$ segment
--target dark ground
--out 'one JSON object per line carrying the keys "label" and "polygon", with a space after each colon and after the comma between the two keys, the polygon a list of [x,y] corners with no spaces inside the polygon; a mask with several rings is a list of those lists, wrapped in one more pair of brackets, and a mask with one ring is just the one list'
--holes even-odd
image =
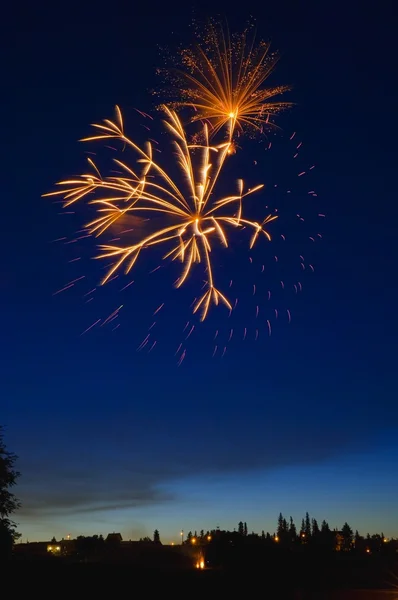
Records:
{"label": "dark ground", "polygon": [[185,564],[164,567],[148,568],[144,565],[112,563],[73,563],[56,558],[49,560],[20,560],[11,562],[6,570],[0,569],[14,580],[19,593],[43,593],[52,589],[60,593],[64,586],[79,598],[87,595],[112,596],[140,593],[140,597],[152,598],[161,594],[178,598],[250,598],[300,600],[398,600],[398,582],[398,561],[385,560],[380,557],[331,557],[327,560],[317,557],[304,561],[302,556],[284,562],[267,560],[261,564],[199,570]]}
{"label": "dark ground", "polygon": [[127,592],[132,596],[138,593],[141,598],[153,598],[163,596],[178,598],[219,598],[223,600],[227,598],[249,598],[299,600],[398,600],[398,594],[391,590],[330,590],[319,588],[307,590],[292,589],[281,582],[279,586],[269,581],[266,572],[260,576],[250,577],[243,573],[225,575],[213,571],[164,573],[157,571],[137,572],[133,570],[114,567],[106,569],[93,568],[73,569],[68,568],[64,569],[23,571],[15,574],[18,593],[38,595],[52,590],[58,594],[67,589],[77,598],[90,596],[109,597],[125,596]]}

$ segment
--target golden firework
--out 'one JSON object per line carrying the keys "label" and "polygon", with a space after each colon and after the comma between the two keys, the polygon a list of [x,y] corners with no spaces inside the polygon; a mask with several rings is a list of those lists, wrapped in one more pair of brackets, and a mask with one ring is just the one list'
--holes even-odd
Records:
{"label": "golden firework", "polygon": [[[120,159],[113,159],[121,171],[120,175],[103,177],[93,160],[89,157],[91,172],[72,179],[58,182],[62,189],[49,193],[44,196],[62,195],[65,207],[84,199],[96,208],[97,217],[86,225],[88,232],[99,237],[125,215],[149,217],[150,232],[146,231],[135,244],[124,246],[100,245],[101,254],[95,258],[114,258],[115,262],[109,269],[101,283],[106,283],[116,271],[123,267],[129,273],[143,250],[163,244],[169,245],[163,257],[181,261],[183,270],[176,283],[177,288],[185,282],[195,263],[203,263],[206,273],[206,284],[204,292],[194,305],[193,312],[201,311],[201,321],[206,318],[210,305],[222,303],[232,310],[232,306],[226,297],[215,285],[211,254],[213,245],[216,240],[227,248],[230,230],[249,227],[252,231],[250,249],[262,233],[268,240],[272,239],[263,227],[275,219],[276,215],[269,215],[260,223],[246,219],[243,215],[243,199],[264,187],[260,185],[246,191],[242,180],[238,180],[238,188],[235,194],[224,197],[216,197],[215,188],[227,156],[231,150],[232,142],[226,141],[217,145],[210,144],[207,123],[203,128],[203,143],[191,144],[176,112],[166,107],[164,124],[173,141],[173,151],[167,160],[173,168],[178,167],[175,178],[153,158],[153,147],[149,140],[143,148],[125,135],[121,110],[116,106],[116,117],[114,121],[104,119],[103,124],[95,124],[96,134],[81,141],[87,141],[119,139],[124,148],[130,147],[138,156],[139,171]],[[159,228],[156,224],[157,220],[163,222]],[[157,215],[160,219],[151,218]]]}
{"label": "golden firework", "polygon": [[204,35],[198,34],[199,40],[198,44],[181,50],[182,68],[161,70],[172,83],[179,99],[172,103],[172,108],[190,107],[195,111],[191,121],[207,120],[211,125],[211,134],[214,135],[225,127],[230,141],[236,130],[262,131],[266,126],[273,126],[272,118],[292,103],[271,100],[290,89],[289,86],[261,87],[274,69],[279,57],[278,53],[270,51],[270,44],[263,41],[256,43],[255,36],[250,34],[250,28],[246,28],[243,33],[230,36],[219,23],[211,22],[206,26]]}

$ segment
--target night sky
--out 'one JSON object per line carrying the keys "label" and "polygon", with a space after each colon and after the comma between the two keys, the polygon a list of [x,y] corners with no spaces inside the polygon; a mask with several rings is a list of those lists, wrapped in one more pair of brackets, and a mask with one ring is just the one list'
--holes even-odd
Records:
{"label": "night sky", "polygon": [[[301,252],[297,221],[278,222],[274,243],[282,247],[281,277],[274,266],[253,280],[247,245],[237,240],[230,259],[217,257],[221,281],[232,268],[241,308],[233,324],[237,333],[224,356],[212,356],[211,331],[229,327],[225,308],[212,308],[209,321],[190,338],[185,360],[178,367],[174,352],[190,311],[195,275],[184,292],[173,290],[174,267],[147,276],[156,257],[144,257],[135,282],[124,295],[119,290],[129,279],[101,288],[98,298],[87,304],[84,295],[101,277],[100,261],[88,260],[95,252],[93,240],[75,244],[51,243],[84,225],[85,212],[60,216],[61,208],[41,195],[52,190],[56,181],[84,171],[85,149],[77,140],[90,133],[89,124],[112,116],[115,103],[123,108],[131,135],[146,134],[136,108],[155,115],[152,89],[159,85],[155,71],[160,62],[158,45],[172,47],[190,40],[191,4],[163,6],[128,2],[35,4],[5,18],[2,36],[2,252],[1,279],[3,356],[0,382],[1,422],[6,428],[6,443],[18,456],[22,476],[16,490],[24,506],[16,516],[23,540],[120,531],[125,539],[136,539],[159,529],[163,542],[178,541],[180,529],[234,528],[240,520],[247,521],[249,530],[274,532],[279,511],[299,522],[306,511],[338,528],[347,520],[354,529],[398,536],[397,502],[398,418],[396,374],[397,350],[397,211],[395,177],[397,159],[395,33],[391,2],[380,1],[375,11],[361,2],[282,2],[242,4],[242,15],[218,3],[196,5],[196,15],[226,16],[232,30],[240,27],[251,14],[256,18],[259,37],[270,38],[283,55],[271,83],[294,85],[286,98],[297,105],[277,120],[281,130],[271,138],[276,149],[265,150],[269,140],[246,140],[231,161],[231,183],[239,177],[267,185],[261,202],[308,214],[302,240],[316,271],[302,273],[302,293],[276,291],[267,305],[266,292],[282,279],[292,291]],[[155,309],[164,301],[165,313],[153,352],[136,352]],[[87,327],[122,304],[119,328],[97,327],[82,336]],[[261,242],[252,260],[269,265],[274,253],[272,243]],[[312,213],[325,213],[315,245],[307,240],[313,230]],[[289,144],[292,132],[304,144],[295,164]],[[254,341],[253,306],[260,303],[261,332]],[[267,309],[285,315],[272,323],[272,336],[267,335]],[[308,180],[297,178],[299,161],[306,167],[316,164]],[[78,286],[54,296],[67,282],[84,275]],[[258,281],[258,294],[253,300],[252,280]],[[280,233],[286,234],[286,246],[280,245]],[[247,316],[248,335],[241,338]]]}

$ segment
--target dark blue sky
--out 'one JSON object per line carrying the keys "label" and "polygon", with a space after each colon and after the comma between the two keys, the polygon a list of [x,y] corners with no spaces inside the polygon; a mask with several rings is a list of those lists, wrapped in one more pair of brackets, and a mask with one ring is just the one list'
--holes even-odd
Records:
{"label": "dark blue sky", "polygon": [[[100,298],[87,305],[82,297],[102,271],[96,261],[67,262],[78,256],[73,245],[50,244],[83,223],[83,215],[59,216],[60,208],[40,196],[53,188],[53,182],[82,171],[84,148],[76,141],[88,133],[90,123],[112,116],[115,103],[124,109],[132,134],[141,127],[133,107],[153,113],[153,99],[148,90],[157,86],[158,44],[171,46],[188,39],[192,8],[188,3],[168,9],[119,2],[56,6],[37,3],[17,16],[10,12],[7,31],[3,32],[2,157],[3,172],[2,253],[3,354],[0,393],[7,444],[20,456],[22,509],[18,517],[23,536],[30,539],[120,530],[126,538],[147,535],[157,526],[165,541],[177,540],[179,530],[235,526],[240,519],[247,520],[249,529],[273,531],[279,510],[299,520],[305,511],[338,527],[347,519],[354,528],[398,535],[396,512],[397,499],[398,417],[395,367],[397,354],[396,206],[396,103],[393,20],[388,1],[378,3],[376,13],[359,3],[282,2],[270,4],[252,2],[249,13],[233,14],[219,3],[217,9],[235,29],[251,14],[257,19],[259,36],[271,39],[284,56],[272,78],[274,84],[291,83],[295,87],[288,97],[298,105],[278,121],[283,131],[272,139],[275,150],[265,151],[266,143],[244,141],[236,156],[231,181],[240,177],[266,184],[267,204],[309,215],[301,239],[291,221],[275,231],[292,240],[282,247],[281,276],[273,265],[268,279],[251,275],[246,248],[238,243],[218,276],[228,279],[231,268],[242,308],[235,321],[237,334],[224,357],[211,358],[210,331],[229,328],[223,309],[213,309],[208,324],[192,337],[185,361],[178,368],[173,354],[188,313],[191,291],[172,291],[173,271],[147,277],[153,263],[146,257],[131,292],[120,301],[119,285],[102,289]],[[283,278],[290,290],[297,279],[302,240],[316,272],[302,274],[302,294],[274,292],[275,303],[266,305],[266,292]],[[153,310],[163,302],[168,306],[154,352],[136,352]],[[308,181],[299,180],[288,139],[293,130],[304,148],[297,160],[306,167],[317,164]],[[80,337],[86,327],[124,303],[118,330],[103,327]],[[311,190],[317,190],[320,210],[328,215],[321,225],[322,242],[310,248],[307,234],[316,232]],[[276,321],[268,338],[265,313],[276,308],[293,319]],[[275,254],[265,243],[257,248],[252,262],[260,265]],[[253,309],[258,303],[264,316],[258,341],[254,341]],[[54,297],[55,290],[84,273],[83,284]],[[198,16],[215,15],[213,6],[197,5]],[[77,250],[94,254],[91,240]],[[258,285],[258,301],[252,297],[252,281]],[[249,335],[241,340],[247,316]]]}

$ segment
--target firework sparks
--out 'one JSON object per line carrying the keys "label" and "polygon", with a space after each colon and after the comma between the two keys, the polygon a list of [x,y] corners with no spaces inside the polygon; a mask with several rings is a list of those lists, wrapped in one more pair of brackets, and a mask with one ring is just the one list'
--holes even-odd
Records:
{"label": "firework sparks", "polygon": [[[117,106],[115,121],[106,120],[101,124],[95,124],[96,134],[81,141],[92,141],[116,139],[136,153],[140,172],[125,162],[114,159],[121,175],[103,176],[92,158],[87,159],[92,171],[79,177],[59,182],[62,189],[49,193],[44,196],[62,196],[65,208],[79,201],[85,200],[96,209],[96,217],[85,226],[88,233],[97,237],[110,232],[117,221],[128,215],[147,217],[148,227],[140,231],[140,239],[131,245],[123,246],[104,244],[99,246],[101,253],[96,258],[110,258],[116,260],[108,269],[101,283],[109,282],[116,272],[124,267],[126,273],[130,272],[142,251],[158,245],[168,246],[163,258],[182,262],[182,271],[175,284],[177,288],[181,287],[192,271],[195,264],[202,264],[206,277],[203,294],[198,298],[193,307],[193,312],[201,311],[201,320],[205,319],[212,304],[223,304],[231,311],[232,307],[228,299],[215,285],[211,251],[216,241],[227,249],[231,231],[244,228],[251,230],[250,249],[261,234],[271,241],[270,233],[264,228],[278,216],[270,214],[260,223],[246,219],[243,214],[243,202],[246,197],[260,190],[264,185],[258,185],[245,191],[243,180],[238,180],[237,193],[219,198],[214,190],[233,142],[229,140],[217,145],[211,144],[207,123],[203,127],[202,143],[191,143],[179,118],[174,111],[166,107],[164,124],[173,141],[171,158],[178,168],[179,177],[173,178],[153,157],[152,145],[149,140],[143,148],[125,135],[121,111]],[[163,226],[157,227],[157,221],[161,221]]]}
{"label": "firework sparks", "polygon": [[[172,84],[178,98],[171,106],[177,109],[188,107],[194,111],[191,121],[204,120],[211,124],[212,136],[224,128],[228,131],[228,139],[232,140],[234,133],[245,130],[262,131],[266,128],[274,126],[273,117],[292,104],[272,99],[288,91],[290,86],[262,87],[265,82],[274,69],[279,59],[279,53],[270,51],[270,44],[263,41],[257,42],[250,26],[241,33],[232,35],[218,23],[212,21],[205,27],[205,34],[197,33],[198,43],[191,47],[182,49],[180,57],[182,63],[181,68],[160,70]],[[233,153],[237,150],[235,145],[230,147],[229,152]]]}
{"label": "firework sparks", "polygon": [[[98,259],[104,259],[102,285],[118,278],[117,288],[127,297],[134,280],[121,281],[122,272],[129,273],[144,256],[151,255],[155,260],[147,270],[153,280],[160,276],[163,283],[166,262],[180,265],[180,272],[169,279],[179,289],[195,271],[193,281],[197,288],[187,300],[181,328],[185,322],[180,340],[172,341],[179,366],[184,362],[194,338],[210,332],[213,356],[224,357],[226,350],[242,340],[263,340],[270,337],[275,323],[291,322],[292,317],[282,294],[302,292],[302,284],[296,280],[315,270],[311,262],[312,249],[296,263],[293,282],[286,267],[290,247],[294,251],[304,240],[310,247],[323,238],[318,229],[312,230],[312,211],[320,218],[326,217],[318,205],[317,193],[307,181],[314,165],[305,158],[306,147],[295,132],[288,139],[286,151],[279,143],[279,136],[259,146],[264,152],[253,161],[254,171],[261,170],[268,184],[266,203],[262,204],[265,219],[253,220],[245,198],[261,190],[263,184],[247,189],[240,178],[235,188],[228,187],[227,163],[239,160],[230,156],[243,149],[238,144],[240,134],[263,133],[275,125],[274,117],[291,104],[275,98],[287,90],[288,86],[266,87],[279,57],[266,42],[257,42],[249,26],[242,34],[232,35],[213,21],[197,38],[197,45],[182,49],[180,66],[163,71],[174,85],[173,103],[160,91],[159,108],[163,109],[168,148],[149,135],[157,136],[157,122],[144,111],[134,109],[146,122],[137,132],[148,141],[142,144],[126,136],[121,110],[116,106],[116,118],[94,125],[95,134],[81,141],[98,141],[112,151],[113,165],[104,177],[97,153],[87,151],[88,173],[58,183],[58,190],[44,195],[58,197],[65,214],[75,214],[73,204],[86,203],[95,213],[75,239],[57,238],[74,251],[71,262],[81,267],[81,240],[89,238],[90,258],[93,237],[100,239]],[[292,224],[286,240],[286,235],[276,231],[274,251],[267,257],[255,248],[242,270],[240,256],[232,251],[220,258],[219,247],[225,251],[231,245],[240,246],[239,232],[250,235],[248,247],[253,248],[260,236],[271,240],[268,226],[281,213],[284,223]],[[174,304],[157,299],[148,309],[157,320],[138,334],[137,350],[147,352],[157,349],[165,316]],[[117,309],[113,306],[80,335],[109,326],[114,330],[118,329],[121,306]],[[192,311],[204,322],[212,305],[224,305],[227,309],[225,326],[218,323],[215,335],[211,318],[200,328],[194,324],[196,318],[188,314]],[[285,171],[283,182],[273,183],[273,163],[280,152],[288,153],[293,171],[288,181]],[[54,295],[71,290],[82,278],[71,278]],[[294,207],[292,200],[297,191],[312,203]],[[94,299],[95,288],[83,295],[86,304]],[[229,298],[219,290],[233,287],[233,297]],[[252,179],[246,163],[245,178]],[[187,128],[179,118],[181,108]],[[220,195],[220,189],[229,191],[229,196]],[[133,275],[137,286],[140,270]],[[267,175],[265,161],[272,164]],[[238,302],[239,289],[245,292]],[[151,295],[156,284],[147,291]]]}

